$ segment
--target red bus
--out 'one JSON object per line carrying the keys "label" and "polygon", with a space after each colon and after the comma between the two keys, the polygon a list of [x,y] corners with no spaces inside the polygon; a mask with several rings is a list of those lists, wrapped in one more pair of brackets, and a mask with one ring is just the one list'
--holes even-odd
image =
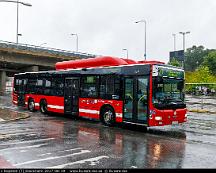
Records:
{"label": "red bus", "polygon": [[32,112],[38,110],[45,114],[49,112],[54,112],[79,117],[83,117],[100,120],[105,125],[111,126],[117,123],[127,123],[141,125],[148,127],[153,126],[161,126],[182,123],[187,121],[187,114],[186,105],[184,99],[184,70],[156,61],[137,61],[112,57],[98,57],[86,59],[61,62],[56,64],[56,71],[29,72],[16,74],[14,77],[13,94],[13,104],[27,108]]}

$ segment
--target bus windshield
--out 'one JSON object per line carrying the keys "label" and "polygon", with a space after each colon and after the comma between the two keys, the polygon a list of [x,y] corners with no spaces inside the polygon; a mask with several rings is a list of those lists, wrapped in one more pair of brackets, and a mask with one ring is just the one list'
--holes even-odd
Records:
{"label": "bus windshield", "polygon": [[178,108],[182,107],[183,108],[185,107],[184,100],[184,91],[183,93],[184,84],[183,79],[165,78],[159,77],[155,77],[153,81],[153,103],[156,108],[174,108],[174,109],[178,107]]}

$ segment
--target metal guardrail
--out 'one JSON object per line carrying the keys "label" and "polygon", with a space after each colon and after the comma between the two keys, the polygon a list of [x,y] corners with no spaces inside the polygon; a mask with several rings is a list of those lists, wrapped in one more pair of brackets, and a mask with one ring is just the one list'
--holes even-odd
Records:
{"label": "metal guardrail", "polygon": [[5,48],[12,48],[20,50],[24,50],[36,52],[44,52],[50,54],[58,55],[69,56],[76,56],[85,59],[85,58],[89,58],[98,56],[99,55],[95,55],[86,53],[71,51],[65,50],[54,48],[47,47],[43,47],[35,45],[26,44],[20,43],[16,44],[18,43],[11,42],[0,40],[0,47]]}

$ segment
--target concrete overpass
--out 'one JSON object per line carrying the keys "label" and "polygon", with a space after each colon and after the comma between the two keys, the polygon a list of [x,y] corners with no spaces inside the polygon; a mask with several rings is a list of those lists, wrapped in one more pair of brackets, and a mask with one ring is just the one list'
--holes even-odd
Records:
{"label": "concrete overpass", "polygon": [[17,44],[12,42],[0,41],[0,94],[4,93],[6,85],[7,77],[11,77],[16,73],[23,72],[42,71],[47,70],[51,70],[55,69],[55,63],[57,62],[76,59],[91,58],[96,56],[94,55],[85,53],[69,51],[58,49],[43,47],[33,45],[21,44]]}

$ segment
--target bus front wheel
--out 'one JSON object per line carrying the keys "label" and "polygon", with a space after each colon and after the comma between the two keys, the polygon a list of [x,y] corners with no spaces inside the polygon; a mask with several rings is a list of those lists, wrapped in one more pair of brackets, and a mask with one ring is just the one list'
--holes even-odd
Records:
{"label": "bus front wheel", "polygon": [[40,103],[40,109],[41,113],[46,114],[48,113],[47,104],[46,100],[42,100]]}
{"label": "bus front wheel", "polygon": [[103,109],[101,113],[101,120],[104,125],[109,126],[113,126],[115,122],[115,114],[112,108],[108,107],[107,107]]}
{"label": "bus front wheel", "polygon": [[28,103],[28,107],[29,111],[34,112],[35,110],[35,103],[33,99],[30,99]]}

